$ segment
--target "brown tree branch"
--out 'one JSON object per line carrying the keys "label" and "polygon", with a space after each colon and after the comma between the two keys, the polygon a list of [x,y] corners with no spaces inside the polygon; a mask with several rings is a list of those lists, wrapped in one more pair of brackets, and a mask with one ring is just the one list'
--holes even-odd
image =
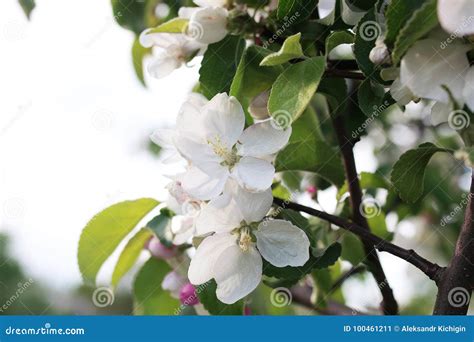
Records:
{"label": "brown tree branch", "polygon": [[343,78],[359,80],[364,80],[366,79],[365,75],[359,72],[342,70],[338,69],[332,69],[330,68],[325,70],[325,76]]}
{"label": "brown tree branch", "polygon": [[431,279],[437,283],[439,281],[443,268],[427,260],[412,250],[408,250],[394,244],[381,238],[362,227],[356,224],[339,217],[305,206],[274,197],[274,204],[286,209],[291,209],[297,211],[306,213],[312,216],[317,217],[343,229],[347,230],[358,236],[363,241],[373,246],[378,250],[382,252],[386,252],[405,260],[419,269]]}
{"label": "brown tree branch", "polygon": [[[353,221],[367,231],[371,231],[368,223],[361,210],[362,202],[362,192],[359,181],[358,175],[355,164],[352,142],[345,129],[343,117],[339,115],[333,119],[333,124],[343,160],[346,178],[348,185],[352,210],[352,217]],[[383,299],[381,306],[384,314],[393,315],[398,314],[398,304],[394,296],[391,288],[386,277],[378,256],[374,248],[374,245],[362,240],[367,257],[367,265],[374,277],[381,291]]]}
{"label": "brown tree branch", "polygon": [[474,173],[473,173],[467,207],[465,213],[464,222],[455,247],[454,255],[438,283],[438,292],[434,310],[434,315],[463,315],[467,314],[471,296],[474,285],[474,203],[473,199],[474,195]]}

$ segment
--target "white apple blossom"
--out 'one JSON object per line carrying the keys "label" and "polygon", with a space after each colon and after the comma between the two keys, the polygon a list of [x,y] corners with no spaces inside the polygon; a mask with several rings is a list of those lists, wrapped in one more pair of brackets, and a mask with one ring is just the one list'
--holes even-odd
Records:
{"label": "white apple blossom", "polygon": [[438,0],[437,7],[437,12],[440,24],[445,31],[459,37],[474,34],[474,1],[470,0]]}
{"label": "white apple blossom", "polygon": [[203,209],[196,223],[198,234],[208,234],[215,231],[213,235],[206,237],[198,247],[196,253],[192,259],[188,272],[188,277],[192,284],[200,285],[214,278],[217,284],[216,296],[222,303],[231,304],[251,293],[261,281],[263,264],[262,257],[270,263],[278,267],[292,266],[296,267],[304,265],[309,258],[309,251],[310,243],[308,237],[302,230],[285,220],[272,220],[259,223],[268,212],[272,204],[272,197],[271,190],[259,193],[250,193],[230,182],[224,194],[209,202]]}
{"label": "white apple blossom", "polygon": [[169,75],[173,71],[179,68],[200,50],[204,48],[204,45],[196,41],[188,39],[185,35],[181,34],[159,33],[150,33],[150,30],[145,30],[140,36],[140,44],[145,47],[154,47],[156,51],[154,58],[154,60],[146,67],[151,76],[157,78],[162,78]]}
{"label": "white apple blossom", "polygon": [[291,127],[285,130],[279,130],[274,128],[270,121],[266,121],[255,124],[244,130],[245,120],[245,115],[241,105],[235,98],[223,93],[217,95],[198,111],[192,110],[178,117],[177,124],[177,135],[175,139],[176,146],[183,156],[190,161],[191,165],[182,180],[183,188],[194,197],[201,200],[208,200],[221,194],[228,179],[233,178],[245,189],[256,192],[266,190],[271,186],[275,171],[274,167],[269,160],[276,153],[287,144],[291,133]]}
{"label": "white apple blossom", "polygon": [[180,291],[184,284],[185,285],[188,281],[188,280],[178,272],[174,270],[166,274],[161,284],[161,287],[165,290],[170,292],[171,296],[177,299],[179,299]]}

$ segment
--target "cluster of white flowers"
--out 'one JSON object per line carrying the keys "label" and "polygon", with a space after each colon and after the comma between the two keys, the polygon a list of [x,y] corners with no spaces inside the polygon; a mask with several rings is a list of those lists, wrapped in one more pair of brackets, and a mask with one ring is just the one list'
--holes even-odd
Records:
{"label": "cluster of white flowers", "polygon": [[286,145],[291,134],[291,127],[285,130],[274,128],[270,120],[262,121],[245,128],[245,115],[242,107],[236,99],[225,94],[219,94],[209,101],[199,94],[193,94],[182,107],[178,115],[175,130],[158,130],[151,137],[153,141],[169,151],[173,150],[186,160],[186,171],[175,177],[169,186],[170,198],[168,206],[178,214],[172,224],[173,242],[179,244],[190,241],[193,236],[203,238],[192,258],[188,272],[188,278],[193,285],[200,285],[214,278],[217,284],[217,297],[224,303],[233,303],[251,293],[260,283],[262,275],[262,257],[276,267],[303,266],[309,258],[309,240],[304,231],[285,220],[263,220],[271,208],[273,199],[271,189],[275,171],[272,161],[276,153]]}
{"label": "cluster of white flowers", "polygon": [[430,101],[432,112],[432,122],[436,124],[447,121],[450,113],[456,109],[463,108],[466,104],[470,110],[474,112],[474,67],[471,67],[468,59],[467,52],[473,49],[473,45],[462,39],[463,37],[474,34],[474,2],[470,0],[460,0],[456,1],[444,0],[438,0],[438,16],[442,29],[436,29],[425,39],[417,41],[407,52],[401,61],[399,77],[394,81],[391,90],[392,97],[401,105],[405,105],[413,100],[422,99]]}
{"label": "cluster of white flowers", "polygon": [[174,70],[179,68],[197,54],[204,52],[208,44],[216,43],[224,38],[227,34],[227,23],[228,11],[224,7],[227,0],[194,0],[194,3],[200,7],[183,7],[179,9],[179,18],[189,20],[184,32],[178,33],[153,33],[151,29],[145,30],[140,36],[140,44],[147,48],[154,47],[156,51],[154,60],[146,67],[151,76],[157,78],[161,78],[167,76]]}

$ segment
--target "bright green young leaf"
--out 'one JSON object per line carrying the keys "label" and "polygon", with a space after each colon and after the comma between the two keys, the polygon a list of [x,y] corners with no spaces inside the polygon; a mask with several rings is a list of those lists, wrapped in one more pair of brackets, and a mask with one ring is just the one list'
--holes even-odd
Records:
{"label": "bright green young leaf", "polygon": [[411,0],[409,1],[392,1],[388,4],[386,12],[386,34],[384,42],[387,46],[392,47],[400,31],[413,14],[413,12],[421,6],[426,0]]}
{"label": "bright green young leaf", "polygon": [[337,186],[341,186],[344,181],[344,175],[343,168],[338,150],[330,146],[324,139],[319,127],[319,122],[315,112],[310,106],[299,119],[295,121],[292,128],[293,130],[289,142],[285,148],[278,153],[275,164],[277,172],[288,171],[307,171],[316,173],[325,179]]}
{"label": "bright green young leaf", "polygon": [[292,22],[294,23],[303,21],[311,15],[315,9],[318,3],[318,0],[279,0],[278,3],[277,16],[279,20],[289,20],[289,18],[293,18]]}
{"label": "bright green young leaf", "polygon": [[160,203],[156,200],[148,198],[138,199],[139,200],[121,202],[113,205],[107,208],[99,213],[91,219],[83,230],[80,238],[78,252],[78,259],[79,267],[85,281],[94,282],[97,274],[103,264],[113,252],[121,242],[147,214]]}
{"label": "bright green young leaf", "polygon": [[19,4],[20,4],[24,12],[28,19],[30,19],[31,14],[36,5],[35,0],[19,0]]}
{"label": "bright green young leaf", "polygon": [[374,212],[374,215],[368,215],[367,220],[372,233],[390,242],[393,238],[393,233],[389,232],[386,223],[386,217],[385,215],[378,206],[377,208],[373,208],[375,212],[373,210],[370,212]]}
{"label": "bright green young leaf", "polygon": [[123,276],[130,270],[137,260],[144,247],[145,244],[153,234],[149,229],[144,228],[137,232],[137,234],[133,237],[132,237],[124,248],[118,260],[113,273],[112,278],[112,284],[115,288]]}
{"label": "bright green young leaf", "polygon": [[258,46],[251,46],[246,49],[241,59],[230,89],[230,95],[235,96],[242,105],[245,111],[248,112],[248,106],[253,98],[263,92],[271,88],[272,85],[283,70],[283,67],[279,65],[271,67],[261,67],[260,64],[263,59],[271,53],[271,51]]}
{"label": "bright green young leaf", "polygon": [[209,45],[204,55],[200,70],[200,76],[199,80],[203,93],[206,97],[211,98],[217,94],[224,92],[228,93],[230,89],[233,79],[242,56],[245,45],[245,40],[238,36],[228,36],[221,41],[210,45]]}
{"label": "bright green young leaf", "polygon": [[271,66],[283,64],[293,59],[304,57],[304,53],[300,42],[301,36],[301,32],[287,38],[284,42],[280,50],[265,57],[260,64],[262,66]]}
{"label": "bright green young leaf", "polygon": [[404,25],[397,36],[392,54],[392,61],[396,66],[403,56],[414,43],[429,33],[434,28],[438,25],[437,10],[436,8],[437,0],[427,0],[422,6],[412,13],[411,17]]}
{"label": "bright green young leaf", "polygon": [[163,245],[170,247],[172,244],[167,234],[168,230],[167,229],[171,222],[172,215],[170,214],[168,210],[164,209],[165,210],[161,210],[161,213],[155,217],[149,222],[147,223],[146,227],[150,229],[153,232]]}
{"label": "bright green young leaf", "polygon": [[336,47],[342,44],[352,44],[354,41],[354,35],[348,31],[336,31],[332,33],[326,38],[325,48],[325,52],[328,56],[330,52]]}
{"label": "bright green young leaf", "polygon": [[297,281],[315,269],[322,269],[327,268],[337,262],[337,261],[341,254],[341,245],[336,242],[325,249],[318,249],[311,246],[310,256],[309,260],[303,266],[297,267],[275,267],[264,259],[263,268],[263,273],[267,276],[292,281]]}
{"label": "bright green young leaf", "polygon": [[171,315],[179,313],[183,308],[178,300],[170,296],[169,292],[162,289],[161,284],[167,273],[171,271],[170,266],[164,261],[151,257],[144,265],[138,273],[133,284],[134,306],[134,315]]}
{"label": "bright green young leaf", "polygon": [[140,82],[143,86],[146,86],[144,77],[143,60],[147,54],[148,55],[151,51],[151,49],[142,46],[137,38],[136,40],[135,38],[132,48],[132,59],[134,68],[136,75]]}
{"label": "bright green young leaf", "polygon": [[217,283],[213,280],[207,281],[207,283],[200,285],[196,288],[196,292],[198,296],[200,301],[208,312],[213,315],[232,315],[236,316],[239,315],[243,315],[244,305],[243,300],[240,300],[233,304],[229,305],[223,303],[217,299],[216,295]]}
{"label": "bright green young leaf", "polygon": [[292,65],[285,70],[277,79],[273,85],[269,99],[268,106],[269,111],[274,119],[279,123],[284,121],[285,127],[293,122],[305,111],[317,89],[325,70],[326,62],[324,57],[315,57]]}
{"label": "bright green young leaf", "polygon": [[391,176],[391,180],[401,199],[406,202],[411,203],[415,202],[422,196],[424,187],[424,177],[427,164],[436,152],[445,152],[452,153],[452,151],[447,149],[441,148],[431,143],[423,143],[415,149],[410,150],[404,153],[396,163],[393,168]]}
{"label": "bright green young leaf", "polygon": [[179,33],[177,34],[185,33],[189,20],[187,19],[179,18],[175,18],[162,24],[150,30],[149,33]]}

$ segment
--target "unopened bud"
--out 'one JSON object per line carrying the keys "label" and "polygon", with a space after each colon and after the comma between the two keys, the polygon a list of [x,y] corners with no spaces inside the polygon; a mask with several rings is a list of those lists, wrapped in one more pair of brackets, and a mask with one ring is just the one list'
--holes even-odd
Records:
{"label": "unopened bud", "polygon": [[384,42],[381,40],[377,40],[375,46],[371,51],[369,55],[369,59],[376,65],[381,65],[390,63],[390,54],[388,49]]}
{"label": "unopened bud", "polygon": [[161,259],[169,259],[175,257],[177,254],[178,250],[177,246],[174,246],[168,247],[161,243],[159,239],[157,237],[153,237],[149,240],[147,248],[154,257]]}
{"label": "unopened bud", "polygon": [[193,306],[199,304],[199,299],[196,293],[195,287],[192,284],[188,283],[182,287],[180,291],[179,297],[182,304],[189,306]]}

